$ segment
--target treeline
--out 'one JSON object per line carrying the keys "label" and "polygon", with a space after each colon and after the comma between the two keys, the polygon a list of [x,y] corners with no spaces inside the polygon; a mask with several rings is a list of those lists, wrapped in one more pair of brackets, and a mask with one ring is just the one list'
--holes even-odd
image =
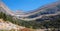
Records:
{"label": "treeline", "polygon": [[6,13],[0,12],[0,19],[3,19],[5,21],[9,21],[15,24],[16,22],[16,20],[12,17],[14,16],[8,15],[4,14]]}
{"label": "treeline", "polygon": [[1,18],[5,20],[5,21],[9,21],[13,23],[18,25],[27,27],[28,28],[38,29],[43,28],[60,28],[60,15],[54,16],[50,16],[48,17],[53,19],[52,20],[48,20],[40,21],[24,21],[16,18],[15,20],[13,17],[14,16],[7,15],[4,13],[0,12],[0,20]]}
{"label": "treeline", "polygon": [[4,19],[6,22],[7,18],[7,17],[5,13],[1,12],[0,13],[0,19]]}
{"label": "treeline", "polygon": [[21,26],[25,26],[26,27],[35,29],[46,28],[60,28],[60,15],[55,15],[57,16],[50,16],[48,17],[52,19],[53,20],[49,20],[39,21],[24,21],[20,22],[22,21],[19,22]]}

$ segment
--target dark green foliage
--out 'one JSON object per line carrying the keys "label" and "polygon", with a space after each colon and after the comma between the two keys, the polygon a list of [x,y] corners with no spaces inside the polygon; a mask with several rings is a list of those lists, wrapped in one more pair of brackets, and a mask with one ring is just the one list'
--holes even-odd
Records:
{"label": "dark green foliage", "polygon": [[60,28],[60,15],[56,15],[58,16],[50,16],[48,17],[53,19],[52,20],[48,20],[48,21],[45,20],[41,22],[40,20],[40,22],[34,21],[26,21],[20,22],[21,26],[24,26],[30,28],[31,27],[35,29],[44,28]]}
{"label": "dark green foliage", "polygon": [[[21,26],[24,26],[28,28],[38,29],[41,28],[60,28],[60,16],[59,18],[60,15],[56,16],[58,17],[54,16],[50,16],[48,17],[53,19],[54,20],[46,20],[38,22],[36,21],[28,21],[18,20],[13,22],[17,22],[15,23]],[[55,17],[56,18],[54,18],[54,17]]]}
{"label": "dark green foliage", "polygon": [[59,17],[57,17],[53,16],[57,19],[54,19],[50,21],[46,22],[48,21],[43,21],[42,23],[45,28],[60,28],[60,14]]}
{"label": "dark green foliage", "polygon": [[10,15],[6,15],[5,13],[1,12],[0,13],[0,19],[3,19],[5,21],[9,21],[15,24],[16,24],[16,20],[12,18],[14,17]]}
{"label": "dark green foliage", "polygon": [[6,22],[7,19],[6,14],[1,12],[0,13],[0,18],[3,18]]}
{"label": "dark green foliage", "polygon": [[13,16],[7,15],[6,14],[1,12],[0,14],[0,18],[3,18],[5,21],[9,21],[13,23],[18,25],[27,27],[28,28],[38,29],[41,28],[60,28],[60,15],[54,16],[50,16],[47,18],[52,18],[52,20],[47,20],[49,21],[46,20],[38,22],[39,21],[25,21],[17,19],[14,19]]}

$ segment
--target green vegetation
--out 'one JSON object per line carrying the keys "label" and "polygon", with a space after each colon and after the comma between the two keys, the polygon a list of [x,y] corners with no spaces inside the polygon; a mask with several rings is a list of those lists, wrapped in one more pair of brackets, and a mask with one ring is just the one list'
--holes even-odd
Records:
{"label": "green vegetation", "polygon": [[13,23],[18,25],[27,27],[28,28],[38,29],[43,28],[60,28],[60,15],[57,15],[57,17],[55,16],[49,16],[49,18],[51,18],[55,17],[55,19],[49,20],[47,22],[47,20],[36,22],[38,21],[26,21],[20,20],[16,18],[15,20],[13,17],[14,16],[7,15],[1,12],[0,14],[0,18],[2,18],[6,21],[9,21]]}
{"label": "green vegetation", "polygon": [[5,21],[9,21],[13,23],[16,23],[17,21],[18,20],[12,17],[14,16],[8,15],[4,14],[6,13],[0,12],[0,19],[3,19]]}
{"label": "green vegetation", "polygon": [[3,18],[6,22],[7,17],[6,19],[6,14],[1,12],[0,15],[0,19]]}
{"label": "green vegetation", "polygon": [[[53,19],[51,20],[47,20],[36,22],[38,21],[23,21],[21,22],[20,20],[20,25],[23,26],[30,28],[36,29],[43,28],[60,28],[60,15],[56,15],[58,16],[50,16],[48,17]],[[55,17],[55,18],[54,19],[54,17]]]}
{"label": "green vegetation", "polygon": [[[0,30],[1,31],[15,31],[17,30],[12,29],[13,30]],[[21,31],[22,30],[18,30],[17,31]]]}

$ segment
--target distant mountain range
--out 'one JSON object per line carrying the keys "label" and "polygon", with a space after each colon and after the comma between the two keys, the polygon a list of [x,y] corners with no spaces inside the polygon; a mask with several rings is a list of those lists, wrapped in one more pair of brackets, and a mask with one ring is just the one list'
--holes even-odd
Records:
{"label": "distant mountain range", "polygon": [[[27,13],[26,17],[21,20],[36,20],[36,19],[41,19],[42,17],[44,17],[44,16],[55,16],[55,15],[59,15],[60,14],[60,1],[57,1],[57,2],[51,3],[51,4],[45,5],[43,7],[39,8],[33,12]],[[23,16],[22,17],[23,17]],[[26,18],[27,17],[27,18]]]}
{"label": "distant mountain range", "polygon": [[35,10],[33,12],[25,13],[21,11],[20,12],[18,11],[15,13],[10,10],[6,5],[3,4],[5,3],[0,2],[0,12],[3,12],[9,15],[11,15],[17,17],[18,19],[30,21],[38,19],[40,19],[45,16],[51,16],[60,15],[60,1],[59,1],[46,5],[42,6],[42,7]]}

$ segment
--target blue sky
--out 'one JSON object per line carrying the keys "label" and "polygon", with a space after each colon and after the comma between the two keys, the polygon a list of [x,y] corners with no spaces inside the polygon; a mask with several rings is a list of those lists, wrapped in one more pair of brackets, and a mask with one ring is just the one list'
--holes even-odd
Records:
{"label": "blue sky", "polygon": [[2,0],[12,11],[21,10],[26,11],[24,12],[31,11],[40,7],[47,4],[52,3],[58,1],[56,0]]}

